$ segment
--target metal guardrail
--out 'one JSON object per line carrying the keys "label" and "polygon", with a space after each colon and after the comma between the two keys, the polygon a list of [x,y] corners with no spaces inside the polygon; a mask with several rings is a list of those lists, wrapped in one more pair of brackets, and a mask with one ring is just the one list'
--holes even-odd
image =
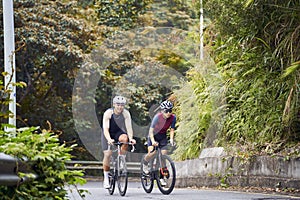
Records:
{"label": "metal guardrail", "polygon": [[[102,170],[103,168],[103,162],[99,161],[83,161],[80,160],[76,161],[67,161],[66,164],[67,169],[74,170]],[[128,172],[133,173],[139,173],[140,171],[140,162],[126,162],[127,166],[127,168]]]}
{"label": "metal guardrail", "polygon": [[[2,153],[0,153],[0,185],[11,186],[15,186],[30,180],[30,179],[35,178],[37,178],[35,174],[30,173],[28,167],[25,162],[18,159],[9,155]],[[25,174],[25,176],[23,177],[19,177],[17,173],[21,172]]]}

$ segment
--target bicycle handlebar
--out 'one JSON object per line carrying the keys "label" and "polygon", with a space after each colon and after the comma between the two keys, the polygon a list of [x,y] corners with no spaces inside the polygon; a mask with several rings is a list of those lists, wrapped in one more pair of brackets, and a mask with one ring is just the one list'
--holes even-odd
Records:
{"label": "bicycle handlebar", "polygon": [[[159,148],[163,147],[159,144],[157,145],[159,146],[152,146],[154,147],[152,151],[149,152],[152,153]],[[173,146],[169,141],[165,146],[168,146],[175,147],[176,143],[175,142]]]}
{"label": "bicycle handlebar", "polygon": [[[134,152],[135,151],[135,147],[133,143],[131,142],[123,142],[117,141],[119,142],[113,142],[112,146],[113,145],[114,145],[118,146],[123,144],[127,144],[132,146],[131,152]],[[108,150],[110,150],[111,144],[108,144]]]}

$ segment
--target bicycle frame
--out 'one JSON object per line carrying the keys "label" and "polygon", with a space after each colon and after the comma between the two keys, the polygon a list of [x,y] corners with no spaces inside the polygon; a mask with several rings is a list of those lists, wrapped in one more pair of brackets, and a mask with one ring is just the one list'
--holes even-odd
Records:
{"label": "bicycle frame", "polygon": [[161,151],[161,148],[159,146],[155,146],[153,150],[151,152],[157,151],[155,153],[155,154],[151,160],[154,161],[154,160],[159,161],[159,164],[158,165],[156,164],[154,169],[152,169],[153,171],[160,170],[162,170],[158,168],[161,167],[159,166],[164,167],[164,165],[162,159],[162,155],[163,155]]}
{"label": "bicycle frame", "polygon": [[111,145],[109,145],[108,150],[110,150],[112,151],[112,155],[111,160],[113,166],[110,166],[114,169],[112,171],[111,169],[110,179],[110,183],[109,194],[113,195],[115,187],[115,182],[117,182],[120,195],[123,196],[126,194],[128,179],[127,168],[126,163],[125,154],[122,154],[121,145],[123,144],[127,144],[132,145],[132,147],[133,147],[131,151],[132,153],[135,149],[134,144],[130,143],[125,143],[117,142],[112,145],[115,145],[117,149],[111,150]]}
{"label": "bicycle frame", "polygon": [[[124,143],[117,141],[119,142],[116,142],[111,145],[109,143],[108,150],[111,150],[112,152],[112,156],[114,159],[114,160],[118,159],[116,158],[120,156],[125,156],[125,154],[122,154],[121,145],[124,144],[132,145],[132,149],[131,152],[134,152],[135,151],[135,147],[134,144],[133,144],[129,142]],[[111,148],[112,145],[115,145],[117,148],[113,150]],[[117,153],[117,155],[113,155],[115,154],[116,151]],[[119,163],[117,163],[118,165],[119,167]]]}

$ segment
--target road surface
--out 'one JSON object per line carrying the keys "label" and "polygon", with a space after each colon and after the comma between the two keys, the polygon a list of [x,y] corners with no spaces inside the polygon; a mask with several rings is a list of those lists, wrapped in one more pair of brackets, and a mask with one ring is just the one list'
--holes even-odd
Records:
{"label": "road surface", "polygon": [[[265,194],[251,193],[231,191],[224,191],[203,189],[181,188],[175,188],[173,192],[169,195],[162,195],[156,185],[151,194],[146,193],[143,189],[140,183],[136,181],[128,183],[128,187],[126,195],[122,198],[119,194],[117,186],[113,195],[109,195],[108,191],[102,187],[102,182],[96,181],[90,181],[86,184],[77,188],[81,189],[88,190],[90,194],[86,194],[84,200],[113,200],[118,199],[143,200],[207,200],[286,200],[290,199],[295,200],[297,199],[300,200],[299,198],[288,196],[272,194]],[[83,200],[78,194],[74,187],[71,187],[69,193],[69,200]]]}

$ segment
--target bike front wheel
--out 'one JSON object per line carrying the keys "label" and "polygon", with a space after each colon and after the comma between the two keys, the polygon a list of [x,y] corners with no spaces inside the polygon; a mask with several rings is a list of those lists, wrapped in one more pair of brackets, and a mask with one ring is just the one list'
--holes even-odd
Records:
{"label": "bike front wheel", "polygon": [[116,172],[116,168],[113,158],[111,158],[111,162],[110,166],[111,166],[109,174],[109,181],[110,187],[108,189],[110,195],[113,195],[115,188],[116,173],[114,172]]}
{"label": "bike front wheel", "polygon": [[147,175],[143,170],[144,158],[144,156],[141,161],[141,166],[140,164],[141,168],[140,170],[141,174],[141,180],[142,186],[146,193],[151,193],[153,189],[154,183],[153,175],[151,174],[154,172],[150,171]]}
{"label": "bike front wheel", "polygon": [[125,156],[121,155],[119,156],[118,157],[118,167],[117,180],[119,192],[121,196],[124,196],[126,194],[128,181],[128,176],[126,163],[125,158]]}
{"label": "bike front wheel", "polygon": [[158,164],[160,165],[156,176],[157,185],[162,194],[168,195],[169,194],[172,192],[175,186],[176,178],[176,172],[174,163],[171,158],[167,155],[162,155],[161,159],[162,161],[162,162]]}

